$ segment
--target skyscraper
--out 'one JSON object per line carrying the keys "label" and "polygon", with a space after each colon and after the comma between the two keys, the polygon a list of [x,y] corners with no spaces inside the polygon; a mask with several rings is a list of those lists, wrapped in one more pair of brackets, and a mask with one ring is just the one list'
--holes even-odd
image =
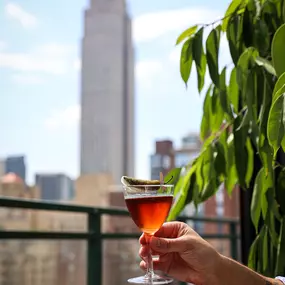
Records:
{"label": "skyscraper", "polygon": [[134,57],[132,41],[131,21],[126,11],[125,0],[91,0],[91,7],[85,11],[85,26],[82,47],[82,67],[81,90],[81,174],[85,174],[105,172],[112,174],[115,183],[119,183],[121,175],[133,175],[134,169]]}
{"label": "skyscraper", "polygon": [[62,200],[69,200],[73,198],[74,196],[74,183],[69,177],[64,174],[58,173],[51,174],[53,173],[49,174],[36,174],[35,178],[36,182],[36,185],[40,188],[41,194],[41,198],[44,200],[53,200],[57,201]]}
{"label": "skyscraper", "polygon": [[5,165],[5,172],[8,173],[14,173],[20,177],[25,183],[26,179],[26,170],[25,157],[23,156],[10,156],[6,158]]}

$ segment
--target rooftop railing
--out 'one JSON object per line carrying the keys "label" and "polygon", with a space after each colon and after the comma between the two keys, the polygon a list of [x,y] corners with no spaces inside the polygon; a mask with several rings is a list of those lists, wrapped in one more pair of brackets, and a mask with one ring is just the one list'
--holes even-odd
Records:
{"label": "rooftop railing", "polygon": [[[104,240],[138,239],[140,234],[136,233],[109,233],[102,232],[102,217],[106,215],[111,216],[129,216],[128,210],[116,208],[102,208],[59,203],[44,202],[37,200],[28,200],[8,198],[0,198],[0,208],[18,208],[32,210],[41,210],[50,211],[69,212],[87,215],[87,232],[61,232],[9,230],[4,230],[0,231],[0,239],[5,240],[82,240],[87,241],[87,285],[97,285],[102,284],[102,271],[103,257],[102,246]],[[235,219],[224,219],[197,217],[190,217],[182,216],[177,219],[184,222],[192,221],[197,222],[223,224],[229,225],[229,234],[202,234],[202,237],[208,240],[213,239],[226,239],[230,241],[230,250],[232,258],[237,259],[238,255],[238,241],[239,237],[237,231],[238,221]]]}

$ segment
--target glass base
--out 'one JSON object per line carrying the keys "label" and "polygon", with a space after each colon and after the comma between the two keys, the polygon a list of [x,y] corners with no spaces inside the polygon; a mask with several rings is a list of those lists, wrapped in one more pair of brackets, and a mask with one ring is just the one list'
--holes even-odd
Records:
{"label": "glass base", "polygon": [[169,284],[173,282],[173,279],[168,277],[160,276],[154,274],[151,279],[148,275],[132,278],[128,279],[128,282],[132,284],[149,284],[154,285],[165,284]]}

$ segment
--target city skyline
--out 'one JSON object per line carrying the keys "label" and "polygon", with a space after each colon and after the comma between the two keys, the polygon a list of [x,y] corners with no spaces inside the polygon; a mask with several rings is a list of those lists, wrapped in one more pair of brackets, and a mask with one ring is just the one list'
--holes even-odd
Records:
{"label": "city skyline", "polygon": [[[34,0],[26,2],[5,0],[0,3],[0,18],[3,23],[0,27],[0,84],[1,88],[0,105],[0,126],[2,133],[0,147],[0,158],[17,153],[25,154],[27,158],[28,181],[33,180],[34,172],[63,172],[72,177],[77,177],[79,173],[79,125],[80,109],[79,105],[80,83],[80,42],[83,32],[83,11],[88,5],[86,0],[69,3],[63,0],[59,1],[53,0],[41,3]],[[133,22],[133,39],[135,47],[136,111],[135,151],[136,161],[136,176],[149,177],[149,156],[153,151],[153,144],[156,139],[172,139],[177,145],[181,138],[190,131],[199,131],[203,97],[198,95],[195,73],[193,73],[187,91],[180,77],[179,70],[179,55],[180,47],[174,47],[175,40],[182,30],[193,24],[207,22],[221,18],[228,4],[226,0],[217,3],[207,0],[203,0],[198,3],[190,3],[186,0],[170,1],[158,0],[154,1],[128,1],[128,6]],[[229,58],[224,50],[223,62],[228,63]]]}

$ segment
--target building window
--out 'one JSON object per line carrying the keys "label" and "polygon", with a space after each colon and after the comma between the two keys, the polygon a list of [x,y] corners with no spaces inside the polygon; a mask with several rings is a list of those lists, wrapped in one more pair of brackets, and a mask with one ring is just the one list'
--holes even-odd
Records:
{"label": "building window", "polygon": [[169,169],[171,165],[171,160],[169,156],[165,155],[164,157],[163,155],[163,160],[162,167],[165,169]]}
{"label": "building window", "polygon": [[151,167],[154,168],[160,168],[162,163],[161,162],[161,155],[157,154],[155,154],[151,156]]}

